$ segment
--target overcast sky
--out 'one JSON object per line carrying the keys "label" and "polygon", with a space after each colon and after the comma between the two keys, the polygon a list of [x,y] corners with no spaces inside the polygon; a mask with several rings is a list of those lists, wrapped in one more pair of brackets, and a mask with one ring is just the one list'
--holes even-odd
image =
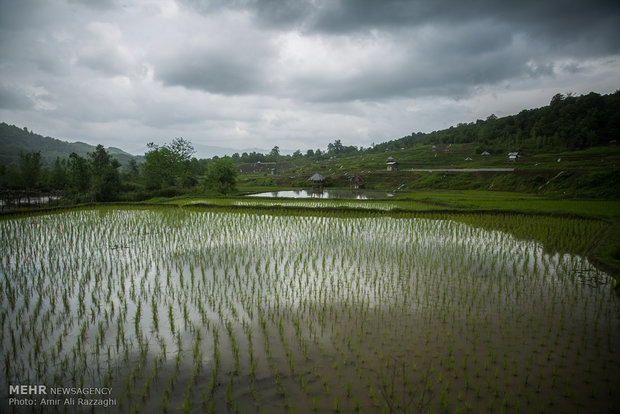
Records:
{"label": "overcast sky", "polygon": [[428,132],[495,114],[500,117],[547,104],[555,93],[612,93],[620,88],[620,6],[618,1],[578,0],[423,0],[0,0],[0,120],[57,138],[118,147],[138,155],[144,152],[148,142],[164,143],[181,136],[196,144],[237,148],[325,149],[328,143],[338,138],[346,145],[366,146],[419,131]]}

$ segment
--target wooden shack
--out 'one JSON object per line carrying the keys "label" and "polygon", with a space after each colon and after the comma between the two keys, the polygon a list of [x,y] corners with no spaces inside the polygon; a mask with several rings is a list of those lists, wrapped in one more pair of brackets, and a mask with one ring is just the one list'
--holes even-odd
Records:
{"label": "wooden shack", "polygon": [[388,157],[386,162],[387,170],[388,171],[398,171],[398,164],[394,159],[392,156]]}
{"label": "wooden shack", "polygon": [[353,175],[348,177],[350,184],[350,188],[353,189],[360,189],[364,187],[364,178],[359,175]]}
{"label": "wooden shack", "polygon": [[324,176],[318,173],[313,174],[308,180],[312,182],[313,189],[314,188],[322,188],[324,184],[325,178]]}

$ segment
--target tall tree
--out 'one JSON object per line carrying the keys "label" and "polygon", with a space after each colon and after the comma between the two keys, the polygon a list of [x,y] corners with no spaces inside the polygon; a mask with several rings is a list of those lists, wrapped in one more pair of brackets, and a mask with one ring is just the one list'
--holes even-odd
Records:
{"label": "tall tree", "polygon": [[154,190],[180,185],[186,187],[193,185],[196,182],[192,167],[191,158],[195,151],[191,143],[183,138],[175,138],[170,144],[166,144],[161,147],[153,143],[148,144],[148,150],[145,155],[145,160],[142,169],[147,189]]}
{"label": "tall tree", "polygon": [[343,152],[344,147],[339,139],[334,141],[334,143],[329,143],[327,149],[328,153],[334,154],[338,154],[342,152]]}
{"label": "tall tree", "polygon": [[33,189],[38,186],[41,173],[42,164],[41,161],[41,152],[20,153],[19,156],[19,168],[21,185],[26,189]]}
{"label": "tall tree", "polygon": [[64,190],[68,184],[68,174],[66,166],[66,160],[61,160],[58,156],[55,161],[54,166],[50,174],[49,179],[49,185],[51,189],[58,190]]}
{"label": "tall tree", "polygon": [[100,143],[93,153],[89,153],[90,162],[90,166],[92,173],[91,185],[93,192],[96,201],[112,201],[116,198],[120,189],[120,178],[118,170],[120,164],[116,159],[112,159],[104,147]]}
{"label": "tall tree", "polygon": [[210,188],[223,194],[226,194],[236,190],[236,184],[237,172],[230,158],[225,157],[223,158],[219,158],[215,160],[209,165],[205,179],[205,187]]}
{"label": "tall tree", "polygon": [[69,171],[71,187],[72,191],[76,193],[85,195],[90,186],[90,171],[87,160],[75,153],[71,153],[69,157]]}

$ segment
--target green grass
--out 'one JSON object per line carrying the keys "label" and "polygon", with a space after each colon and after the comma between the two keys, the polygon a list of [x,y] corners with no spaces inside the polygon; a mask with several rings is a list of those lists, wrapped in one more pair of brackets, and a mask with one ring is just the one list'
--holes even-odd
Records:
{"label": "green grass", "polygon": [[[492,188],[496,190],[542,193],[559,197],[577,197],[617,199],[618,189],[614,179],[620,157],[620,146],[595,147],[580,151],[564,152],[527,152],[516,162],[510,162],[504,153],[493,152],[490,156],[483,156],[475,152],[481,149],[473,144],[439,144],[434,152],[431,145],[420,145],[402,150],[379,153],[366,153],[321,160],[309,160],[305,159],[287,160],[277,164],[278,173],[272,176],[257,164],[248,163],[240,164],[239,185],[246,192],[255,188],[266,191],[276,188],[307,186],[307,178],[318,171],[338,186],[348,185],[347,177],[354,174],[361,175],[366,183],[366,188],[392,190],[404,183],[408,189],[448,189],[455,190]],[[465,168],[498,168],[515,167],[515,173],[428,173],[405,171],[410,169]],[[387,173],[385,161],[391,155],[399,164],[399,171]],[[562,176],[548,184],[545,183],[561,172]]]}
{"label": "green grass", "polygon": [[[260,198],[238,197],[217,198],[205,197],[193,197],[189,198],[178,198],[162,201],[167,204],[172,204],[182,207],[194,205],[245,207],[271,207],[305,209],[333,209],[344,210],[353,209],[357,210],[386,211],[397,210],[414,212],[440,210],[448,209],[448,207],[439,206],[421,201],[405,200],[360,200],[338,199],[304,199],[282,198]],[[153,202],[162,202],[161,200],[153,200]]]}
{"label": "green grass", "polygon": [[592,246],[588,254],[595,263],[614,275],[616,279],[620,279],[620,201],[596,200],[566,200],[550,199],[532,194],[505,192],[475,191],[421,191],[400,196],[399,199],[408,199],[435,203],[466,211],[503,211],[528,214],[561,215],[567,215],[605,221],[607,227],[596,240],[591,241]]}
{"label": "green grass", "polygon": [[488,210],[497,210],[538,214],[575,215],[591,218],[611,220],[620,218],[620,201],[594,200],[566,200],[552,199],[532,194],[524,193],[504,192],[456,190],[448,190],[446,191],[418,191],[398,196],[399,201],[403,199],[436,203],[454,208],[473,211]]}

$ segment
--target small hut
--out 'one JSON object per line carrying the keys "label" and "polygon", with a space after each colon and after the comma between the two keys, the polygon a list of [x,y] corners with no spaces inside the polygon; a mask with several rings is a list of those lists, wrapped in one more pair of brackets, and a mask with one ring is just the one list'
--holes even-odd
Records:
{"label": "small hut", "polygon": [[350,188],[353,189],[358,189],[363,188],[364,184],[364,178],[359,175],[348,176],[350,183]]}
{"label": "small hut", "polygon": [[398,164],[394,159],[392,156],[388,157],[386,162],[387,170],[388,171],[398,171]]}
{"label": "small hut", "polygon": [[322,188],[324,184],[325,178],[324,176],[318,173],[313,174],[308,180],[312,182],[313,189],[314,188]]}
{"label": "small hut", "polygon": [[387,171],[398,171],[398,164],[392,156],[389,156],[386,161]]}

